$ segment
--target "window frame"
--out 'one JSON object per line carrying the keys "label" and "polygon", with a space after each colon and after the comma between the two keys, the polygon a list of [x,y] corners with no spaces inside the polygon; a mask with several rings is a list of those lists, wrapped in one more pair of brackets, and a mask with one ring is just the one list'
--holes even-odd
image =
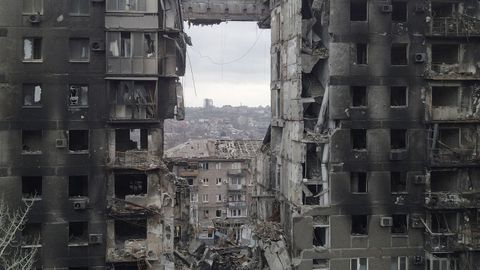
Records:
{"label": "window frame", "polygon": [[[392,269],[393,265],[392,264],[396,259],[396,266],[397,266],[395,270],[409,270],[408,260],[408,256],[394,256],[396,257],[391,257],[390,269]],[[405,261],[405,268],[402,269],[401,264],[401,260],[404,259]]]}
{"label": "window frame", "polygon": [[[410,62],[409,60],[409,56],[410,44],[408,43],[392,43],[390,48],[390,65],[394,67],[401,67],[408,66]],[[394,47],[405,47],[405,63],[403,64],[394,64],[393,61],[393,51]]]}
{"label": "window frame", "polygon": [[[44,11],[44,1],[42,0],[29,0],[27,1],[31,1],[33,6],[32,5],[32,10],[28,11],[25,11],[25,2],[28,0],[23,0],[22,3],[22,15],[43,15]],[[39,11],[35,11],[35,2],[40,2],[41,10]]]}
{"label": "window frame", "polygon": [[[70,154],[87,154],[90,152],[91,144],[91,134],[90,129],[69,129],[67,135],[67,149]],[[73,131],[86,131],[87,133],[88,144],[88,148],[87,149],[77,150],[71,150],[70,147],[70,142],[71,138],[70,137],[70,132]]]}
{"label": "window frame", "polygon": [[[87,38],[81,37],[72,37],[70,38],[69,39],[69,62],[72,63],[89,63],[91,59],[90,44],[90,40],[87,36]],[[73,53],[72,46],[74,41],[79,41],[77,42],[86,41],[86,52],[87,56],[86,58],[82,58],[76,59],[72,58],[72,51]],[[78,44],[76,45],[80,45],[82,44]]]}
{"label": "window frame", "polygon": [[[27,63],[42,63],[44,59],[43,57],[44,55],[43,50],[43,38],[41,37],[35,36],[31,36],[29,37],[23,37],[22,42],[23,47],[22,48],[22,62]],[[31,51],[32,57],[30,58],[26,58],[25,51],[25,41],[27,40],[31,40],[32,44],[32,53]],[[38,40],[40,41],[40,58],[34,58],[35,52],[34,54],[35,48],[35,41],[39,41]]]}
{"label": "window frame", "polygon": [[[90,0],[69,0],[68,12],[69,16],[74,17],[89,17],[90,15],[91,5]],[[88,12],[86,13],[80,13],[72,12],[73,5],[73,1],[77,1],[79,2],[83,1],[87,2],[88,8]]]}
{"label": "window frame", "polygon": [[[68,87],[69,94],[67,102],[67,105],[70,109],[75,108],[88,108],[89,106],[89,84],[77,83],[70,83]],[[72,105],[70,101],[71,101],[71,91],[73,86],[76,86],[80,88],[85,87],[86,87],[87,91],[86,96],[86,105]],[[79,100],[81,99],[79,96]]]}
{"label": "window frame", "polygon": [[[351,258],[350,261],[350,270],[360,270],[361,264],[360,264],[362,259],[365,259],[366,265],[365,263],[366,267],[365,270],[368,270],[369,262],[367,261],[369,261],[367,257],[360,257],[356,258]],[[356,261],[356,266],[354,269],[352,266],[354,261]]]}
{"label": "window frame", "polygon": [[[394,85],[390,86],[390,108],[407,108],[409,105],[409,87],[407,86],[397,85]],[[393,88],[404,88],[405,94],[405,105],[392,105],[392,93]]]}
{"label": "window frame", "polygon": [[[43,107],[42,98],[42,94],[43,90],[42,85],[41,83],[23,83],[22,86],[22,108],[41,108]],[[40,99],[39,104],[31,105],[26,105],[25,102],[26,86],[33,86],[33,100],[35,99],[34,97],[35,93],[35,89],[38,85],[40,88]]]}

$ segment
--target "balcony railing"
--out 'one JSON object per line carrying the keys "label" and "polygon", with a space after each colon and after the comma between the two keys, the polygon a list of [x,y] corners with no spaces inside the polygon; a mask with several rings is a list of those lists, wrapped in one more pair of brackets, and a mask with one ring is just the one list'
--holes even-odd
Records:
{"label": "balcony railing", "polygon": [[431,252],[443,253],[447,253],[454,252],[460,249],[460,245],[458,239],[458,235],[455,233],[425,233],[425,249]]}
{"label": "balcony railing", "polygon": [[236,202],[228,202],[228,207],[235,208],[243,208],[247,207],[247,206],[246,202],[242,201],[238,201]]}
{"label": "balcony railing", "polygon": [[480,156],[475,149],[434,149],[430,151],[430,155],[431,159],[430,160],[432,164],[444,165],[463,164],[469,163],[473,164],[477,164],[480,160]]}
{"label": "balcony railing", "polygon": [[228,190],[239,191],[243,190],[245,187],[245,185],[239,184],[228,184]]}
{"label": "balcony railing", "polygon": [[432,18],[430,35],[447,36],[476,36],[480,35],[480,22],[478,19],[464,15],[460,15],[452,17],[437,17]]}
{"label": "balcony railing", "polygon": [[227,174],[229,175],[236,176],[241,175],[243,174],[243,170],[241,169],[228,169]]}
{"label": "balcony railing", "polygon": [[124,168],[143,169],[147,170],[148,169],[154,169],[159,167],[161,158],[157,152],[137,150],[132,150],[124,152],[115,152],[115,158],[109,162],[110,167],[119,168]]}
{"label": "balcony railing", "polygon": [[182,177],[194,177],[198,175],[199,174],[199,170],[197,169],[179,169],[179,175]]}
{"label": "balcony railing", "polygon": [[438,192],[434,193],[430,193],[426,194],[425,199],[425,204],[427,208],[434,209],[455,209],[476,208],[480,208],[480,192],[467,192],[463,193],[443,192]]}

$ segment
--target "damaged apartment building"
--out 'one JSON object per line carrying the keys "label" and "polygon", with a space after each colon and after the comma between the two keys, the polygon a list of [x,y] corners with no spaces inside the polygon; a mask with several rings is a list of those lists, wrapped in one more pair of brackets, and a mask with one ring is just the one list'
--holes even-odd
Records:
{"label": "damaged apartment building", "polygon": [[[442,270],[479,269],[479,162],[478,155],[479,139],[478,124],[480,8],[478,1],[433,0],[429,1],[397,0],[386,1],[364,0],[318,0],[292,1],[273,1],[270,23],[272,34],[272,96],[272,123],[257,161],[255,200],[257,219],[280,222],[287,237],[282,248],[263,249],[269,265],[275,265],[277,269],[329,269],[372,270],[381,269],[404,270],[410,269]],[[283,256],[285,248],[291,256],[291,262]]]}
{"label": "damaged apartment building", "polygon": [[174,173],[187,180],[190,190],[190,200],[189,223],[191,227],[190,238],[194,241],[195,239],[204,243],[209,246],[217,243],[226,241],[235,245],[240,243],[244,225],[249,223],[249,216],[253,183],[252,160],[261,145],[261,141],[247,140],[206,140],[192,140],[174,147],[165,151],[165,158]]}
{"label": "damaged apartment building", "polygon": [[102,269],[106,267],[122,269],[173,269],[172,255],[175,235],[174,219],[177,195],[182,196],[182,183],[171,174],[162,163],[163,147],[163,119],[183,116],[183,95],[178,76],[183,76],[187,38],[183,31],[180,0],[20,0],[3,2],[0,8],[0,98],[2,102],[0,136],[0,196],[14,207],[21,206],[24,200],[35,201],[29,220],[19,238],[22,248],[32,248],[28,239],[41,238],[36,268],[52,269]]}

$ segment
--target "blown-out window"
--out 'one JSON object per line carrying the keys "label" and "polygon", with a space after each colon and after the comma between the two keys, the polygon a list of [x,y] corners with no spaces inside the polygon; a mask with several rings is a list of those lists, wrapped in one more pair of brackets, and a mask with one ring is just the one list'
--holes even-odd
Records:
{"label": "blown-out window", "polygon": [[70,40],[70,61],[83,62],[88,62],[90,57],[90,52],[89,39],[87,38],[73,38],[71,39]]}
{"label": "blown-out window", "polygon": [[142,57],[143,58],[152,58],[156,57],[157,39],[157,35],[154,33],[132,32],[110,32],[107,34],[108,54],[109,57],[132,58]]}
{"label": "blown-out window", "polygon": [[23,43],[23,60],[26,61],[41,61],[42,59],[42,39],[37,37],[30,37],[28,38],[24,38]]}
{"label": "blown-out window", "polygon": [[42,15],[43,13],[43,0],[23,0],[23,13],[26,14],[38,14]]}
{"label": "blown-out window", "polygon": [[69,90],[69,101],[68,103],[70,107],[75,107],[88,106],[88,85],[72,84],[74,85],[70,85]]}
{"label": "blown-out window", "polygon": [[111,117],[114,119],[153,119],[156,114],[156,81],[119,81],[111,81],[109,85],[110,91]]}
{"label": "blown-out window", "polygon": [[128,12],[143,12],[147,11],[147,0],[107,0],[107,11]]}

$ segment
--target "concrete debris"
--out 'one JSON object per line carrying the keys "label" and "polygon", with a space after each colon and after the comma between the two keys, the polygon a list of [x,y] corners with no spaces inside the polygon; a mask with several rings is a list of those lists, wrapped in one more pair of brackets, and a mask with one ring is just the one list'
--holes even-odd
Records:
{"label": "concrete debris", "polygon": [[206,158],[233,159],[247,159],[254,155],[261,145],[261,141],[253,140],[192,140],[165,151],[165,158],[173,160],[179,158],[183,159]]}

